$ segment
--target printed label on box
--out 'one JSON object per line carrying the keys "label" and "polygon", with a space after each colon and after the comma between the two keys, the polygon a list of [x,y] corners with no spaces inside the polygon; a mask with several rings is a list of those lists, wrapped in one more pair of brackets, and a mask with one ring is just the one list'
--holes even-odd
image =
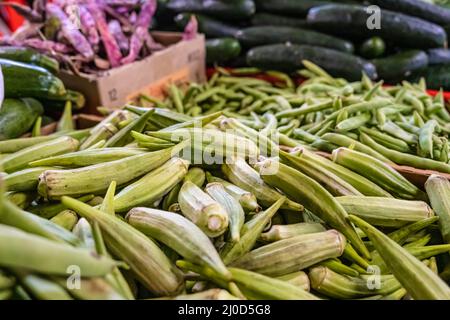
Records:
{"label": "printed label on box", "polygon": [[184,68],[173,73],[139,90],[139,91],[127,96],[127,101],[132,101],[138,97],[142,94],[145,94],[157,98],[165,98],[165,90],[168,85],[172,84],[179,85],[185,83],[189,81],[189,68]]}

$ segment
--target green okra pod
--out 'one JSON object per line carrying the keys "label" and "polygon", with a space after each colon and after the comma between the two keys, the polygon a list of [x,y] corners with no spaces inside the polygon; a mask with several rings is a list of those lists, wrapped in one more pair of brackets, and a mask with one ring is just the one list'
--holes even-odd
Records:
{"label": "green okra pod", "polygon": [[219,203],[193,183],[189,181],[183,183],[178,196],[178,201],[182,214],[192,221],[195,224],[207,235],[214,238],[219,236],[225,232],[229,225],[229,217],[225,208]]}
{"label": "green okra pod", "polygon": [[270,276],[279,276],[302,270],[319,262],[329,259],[341,256],[346,243],[345,237],[335,230],[331,230],[324,232],[302,235],[282,240],[263,246],[251,251],[235,261],[230,265]]}
{"label": "green okra pod", "polygon": [[106,244],[113,254],[127,263],[135,276],[141,281],[143,285],[154,293],[161,296],[176,294],[182,290],[183,284],[181,273],[169,260],[155,243],[139,231],[135,229],[125,222],[115,216],[107,214],[69,197],[63,197],[62,202],[71,209],[75,211],[81,216],[98,223],[103,233]]}
{"label": "green okra pod", "polygon": [[331,194],[335,196],[354,195],[362,195],[359,191],[350,184],[322,166],[314,161],[311,161],[305,157],[302,157],[301,153],[298,157],[284,151],[280,150],[280,158],[285,161],[294,168],[307,175],[323,185]]}
{"label": "green okra pod", "polygon": [[441,233],[443,238],[446,243],[450,244],[450,182],[446,178],[436,175],[431,175],[425,184],[425,188],[431,203],[431,205],[437,216],[439,216],[439,225]]}
{"label": "green okra pod", "polygon": [[269,300],[317,300],[318,298],[299,287],[285,281],[268,277],[257,273],[236,268],[229,268],[230,272],[232,273],[233,279],[246,296],[261,298]]}
{"label": "green okra pod", "polygon": [[272,225],[270,229],[266,232],[262,233],[260,239],[266,242],[273,242],[288,239],[296,236],[314,233],[318,233],[326,231],[325,227],[322,224],[313,222],[302,222],[300,223],[284,225]]}
{"label": "green okra pod", "polygon": [[121,147],[123,148],[112,148],[92,149],[88,149],[80,151],[47,158],[31,162],[29,166],[33,167],[49,166],[72,167],[83,167],[106,162],[114,161],[133,156],[145,153],[146,149],[127,148]]}
{"label": "green okra pod", "polygon": [[79,143],[76,139],[66,136],[65,136],[26,148],[11,154],[5,157],[0,159],[0,166],[3,167],[3,170],[9,173],[14,172],[27,167],[30,162],[51,156],[75,151],[78,147]]}
{"label": "green okra pod", "polygon": [[374,227],[355,216],[350,215],[348,219],[363,229],[393,274],[414,299],[442,299],[446,300],[450,299],[450,289],[446,283],[442,280],[420,261],[399,245]]}
{"label": "green okra pod", "polygon": [[171,148],[159,151],[146,153],[133,156],[122,159],[76,169],[68,170],[49,170],[42,173],[39,180],[38,191],[42,196],[52,199],[57,199],[64,195],[76,196],[91,193],[97,193],[106,191],[111,181],[115,181],[120,186],[141,176],[160,166],[171,158],[175,154],[185,146],[182,142],[181,144]]}
{"label": "green okra pod", "polygon": [[222,261],[219,255],[208,238],[194,223],[180,215],[155,209],[145,208],[134,208],[127,214],[126,219],[129,224],[145,234],[165,244],[174,250],[186,259],[197,264],[204,264],[223,276],[225,278],[230,278],[231,276]]}
{"label": "green okra pod", "polygon": [[[229,180],[244,190],[248,190],[255,195],[259,202],[264,206],[268,207],[282,197],[280,193],[265,183],[258,172],[248,165],[244,159],[240,158],[231,163],[223,164],[222,166],[222,170]],[[287,199],[282,208],[297,211],[303,211],[303,206],[292,200]]]}
{"label": "green okra pod", "polygon": [[39,177],[44,171],[56,169],[57,168],[48,166],[49,167],[43,166],[45,167],[37,167],[33,168],[25,169],[8,174],[4,177],[4,181],[9,191],[35,191],[39,181]]}
{"label": "green okra pod", "polygon": [[257,214],[243,226],[241,233],[241,237],[239,241],[235,243],[227,243],[220,252],[223,262],[227,265],[244,255],[252,249],[266,226],[278,211],[286,199],[284,196],[279,199],[270,207],[264,211]]}
{"label": "green okra pod", "polygon": [[63,275],[67,275],[67,271],[69,267],[75,265],[79,267],[82,272],[82,276],[88,277],[103,276],[110,272],[118,263],[108,258],[93,255],[90,251],[69,246],[65,244],[56,242],[34,235],[26,233],[16,228],[0,225],[0,248],[1,256],[0,263],[2,266],[14,268],[23,268],[44,274]]}
{"label": "green okra pod", "polygon": [[346,167],[362,175],[381,186],[388,191],[393,193],[402,198],[409,199],[426,199],[426,195],[394,169],[381,161],[369,155],[346,148],[342,148],[342,147],[333,151],[333,161]]}
{"label": "green okra pod", "polygon": [[305,208],[313,212],[331,226],[343,234],[352,244],[359,253],[368,258],[370,254],[357,234],[353,226],[346,221],[347,213],[341,205],[335,200],[333,196],[318,183],[302,173],[290,167],[267,158],[266,160],[259,162],[256,166],[265,182],[272,186],[282,190],[285,194],[293,199],[299,199],[305,206]]}
{"label": "green okra pod", "polygon": [[156,201],[160,199],[165,195],[176,185],[182,180],[188,171],[189,163],[181,158],[174,157],[152,171],[148,173],[135,182],[122,189],[114,198],[114,210],[117,212],[124,212],[141,205],[151,205]]}
{"label": "green okra pod", "polygon": [[394,276],[381,276],[380,282],[379,284],[375,283],[375,276],[371,276],[374,279],[361,277],[353,277],[339,274],[326,267],[319,266],[310,270],[309,275],[311,283],[311,287],[318,292],[333,298],[346,299],[352,299],[366,297],[379,294],[389,294],[401,288],[401,285]]}
{"label": "green okra pod", "polygon": [[[18,278],[23,287],[36,299],[41,300],[74,300],[65,289],[60,285],[51,280],[22,269],[14,269],[13,272]],[[64,281],[64,285],[66,285],[66,281]]]}
{"label": "green okra pod", "polygon": [[70,210],[64,210],[50,219],[50,221],[68,230],[72,230],[73,228],[76,224],[78,220],[78,216],[77,215],[74,211]]}
{"label": "green okra pod", "polygon": [[341,204],[348,213],[355,215],[376,226],[389,227],[401,227],[407,224],[423,220],[432,217],[434,214],[433,210],[423,201],[412,201],[389,198],[375,197],[345,196],[341,197],[336,197],[337,201]]}
{"label": "green okra pod", "polygon": [[207,181],[210,183],[215,182],[221,183],[229,194],[239,201],[243,208],[247,210],[257,212],[261,209],[258,204],[256,198],[254,194],[239,187],[227,181],[213,176],[208,172],[206,174]]}
{"label": "green okra pod", "polygon": [[298,148],[299,153],[290,153],[297,157],[301,157],[300,156],[311,163],[313,162],[322,167],[333,173],[354,187],[365,196],[371,196],[392,197],[392,195],[382,188],[368,179],[347,168],[336,163],[330,160],[318,155],[311,152],[303,148]]}
{"label": "green okra pod", "polygon": [[230,237],[231,241],[236,242],[240,241],[240,233],[245,219],[245,215],[244,211],[242,207],[237,200],[227,193],[223,185],[219,183],[213,183],[208,184],[205,189],[206,193],[208,194],[224,208],[228,215],[229,219],[229,227]]}

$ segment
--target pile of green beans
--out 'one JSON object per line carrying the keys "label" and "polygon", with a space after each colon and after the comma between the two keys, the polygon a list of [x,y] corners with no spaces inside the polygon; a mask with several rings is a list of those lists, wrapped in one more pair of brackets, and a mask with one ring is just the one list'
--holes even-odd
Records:
{"label": "pile of green beans", "polygon": [[[171,88],[168,97],[165,101],[156,101],[148,97],[142,97],[142,102],[148,101],[161,107],[172,108],[192,116],[205,115],[220,111],[226,116],[236,118],[246,125],[265,134],[274,131],[280,134],[279,139],[280,143],[289,146],[301,145],[308,146],[321,151],[330,152],[339,147],[351,147],[374,156],[382,161],[450,174],[449,142],[450,124],[450,114],[447,110],[442,90],[434,97],[427,94],[425,81],[415,84],[405,82],[395,86],[384,87],[382,81],[375,83],[363,74],[361,81],[349,82],[344,79],[334,78],[312,63],[304,61],[305,69],[299,71],[299,75],[305,79],[298,87],[288,74],[271,71],[265,73],[265,78],[253,78],[262,71],[250,68],[235,69],[231,71],[219,68],[205,85],[192,84],[185,90]],[[263,80],[270,76],[271,81]]]}
{"label": "pile of green beans", "polygon": [[[315,145],[335,145],[321,136],[306,131],[302,141],[292,138],[302,124],[298,115],[285,122],[276,115],[306,109],[321,112],[322,118],[310,124],[334,121],[342,127],[352,127],[351,118],[360,123],[365,121],[368,105],[374,113],[392,100],[371,90],[369,102],[357,97],[347,83],[337,92],[337,98],[314,98],[315,105],[281,73],[270,73],[280,81],[274,86],[262,80],[231,76],[222,71],[203,86],[192,85],[188,88],[169,87],[167,100],[141,97],[150,107],[129,104],[118,110],[104,110],[106,118],[90,129],[61,128],[52,135],[0,141],[0,295],[0,299],[129,299],[279,299],[309,300],[326,299],[450,299],[450,182],[438,174],[431,176],[423,189],[417,187],[391,167],[389,158],[362,141],[343,135],[352,145],[330,148],[331,159],[317,155]],[[231,110],[229,105],[232,101],[247,104]],[[307,63],[310,72],[324,72]],[[334,79],[332,85],[341,88],[342,80]],[[329,88],[331,83],[319,83],[318,87]],[[352,97],[352,103],[338,97],[342,96]],[[319,128],[325,130],[332,130],[334,124]],[[211,106],[214,101],[223,105],[219,108]]]}

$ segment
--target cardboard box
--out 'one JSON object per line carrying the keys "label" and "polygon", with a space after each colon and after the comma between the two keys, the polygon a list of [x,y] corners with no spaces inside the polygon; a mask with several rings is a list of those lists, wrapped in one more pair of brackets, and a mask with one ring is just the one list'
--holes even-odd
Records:
{"label": "cardboard box", "polygon": [[68,88],[82,92],[86,97],[86,105],[82,112],[96,114],[98,105],[113,108],[122,106],[142,93],[154,96],[161,96],[166,86],[171,83],[196,82],[200,83],[206,81],[205,60],[205,40],[203,34],[190,41],[181,41],[181,34],[170,32],[152,32],[154,39],[168,48],[154,53],[145,59],[126,65],[108,71],[100,77],[93,76],[79,77],[66,71],[62,71],[59,76]]}

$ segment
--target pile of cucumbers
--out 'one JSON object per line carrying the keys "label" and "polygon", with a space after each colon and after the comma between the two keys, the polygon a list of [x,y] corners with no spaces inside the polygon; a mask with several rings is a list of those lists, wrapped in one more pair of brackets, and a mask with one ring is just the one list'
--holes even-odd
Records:
{"label": "pile of cucumbers", "polygon": [[322,0],[237,0],[230,1],[217,0],[159,0],[159,12],[156,17],[159,29],[173,27],[173,20],[179,28],[183,28],[189,20],[191,14],[195,14],[199,24],[199,31],[206,34],[208,63],[240,67],[246,66],[292,72],[300,68],[302,60],[307,59],[327,70],[333,76],[345,78],[350,81],[359,80],[363,71],[372,79],[383,79],[390,83],[397,83],[405,79],[414,80],[424,76],[431,88],[439,88],[450,89],[450,52],[447,48],[448,36],[450,29],[450,9],[441,1],[432,2],[421,0],[372,0],[368,1]]}
{"label": "pile of cucumbers", "polygon": [[55,121],[46,114],[60,113],[69,100],[70,105],[76,109],[83,107],[85,103],[85,97],[80,93],[66,89],[63,83],[56,75],[59,70],[59,63],[54,59],[27,48],[5,46],[0,48],[0,65],[3,76],[5,98],[0,109],[0,140],[16,138],[28,132],[34,127],[35,134],[40,134],[38,128]]}

